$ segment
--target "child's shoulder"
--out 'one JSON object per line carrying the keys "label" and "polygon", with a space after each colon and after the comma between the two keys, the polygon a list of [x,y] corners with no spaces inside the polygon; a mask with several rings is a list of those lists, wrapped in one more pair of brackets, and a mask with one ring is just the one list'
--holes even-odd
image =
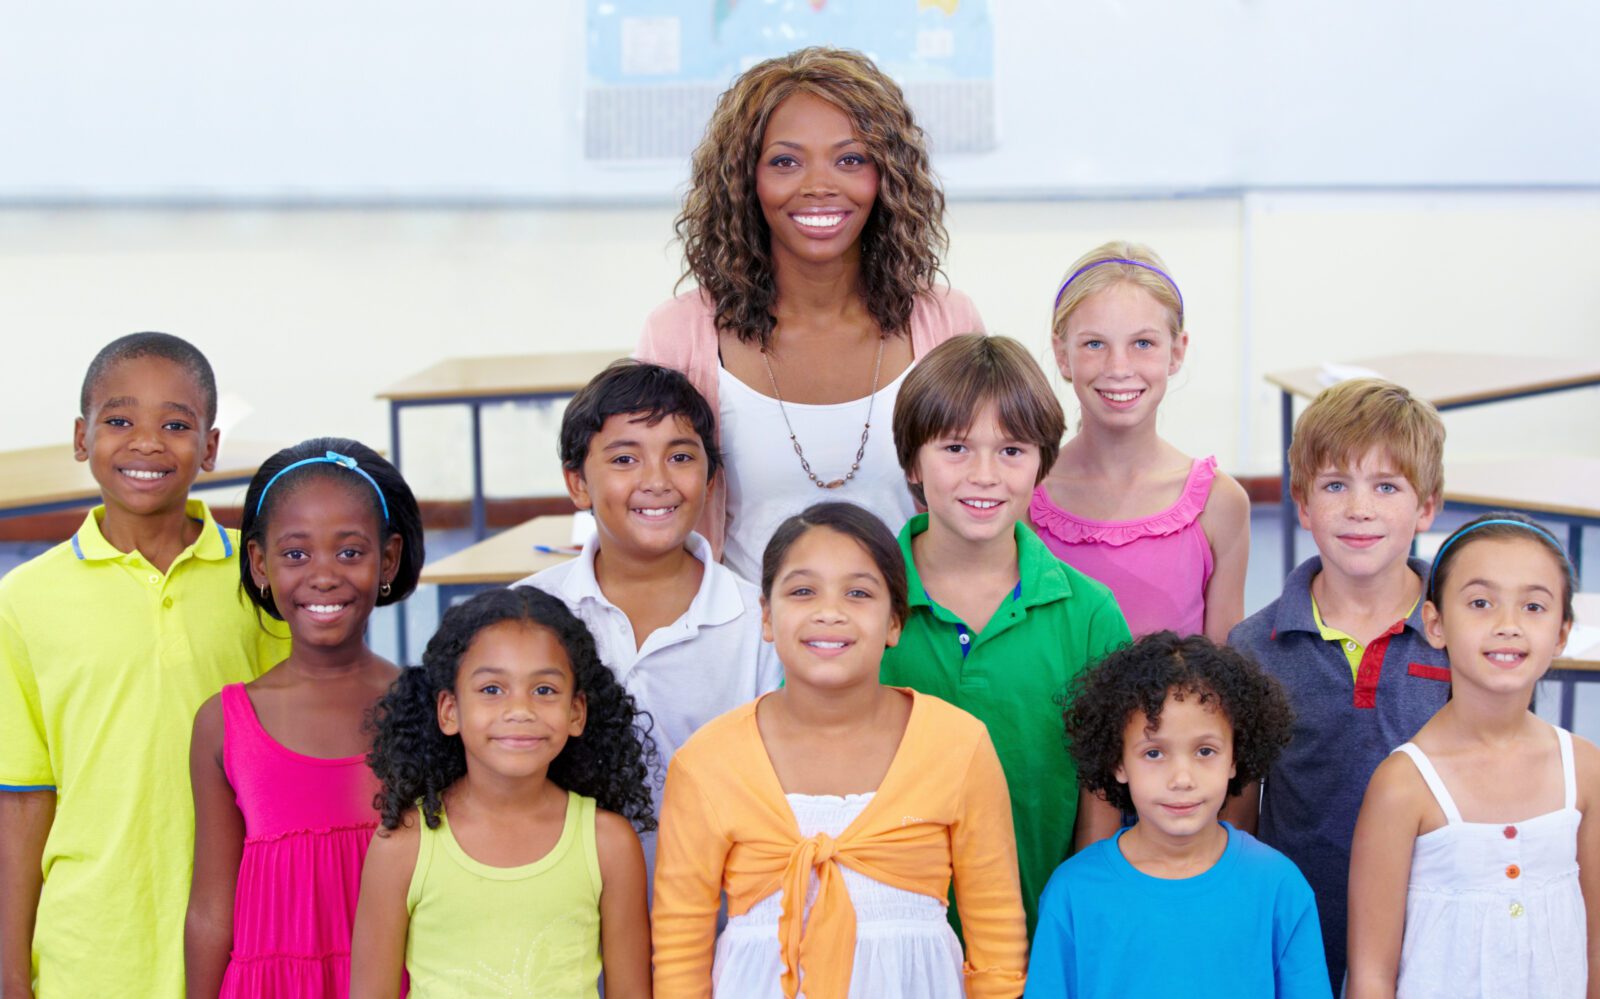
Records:
{"label": "child's shoulder", "polygon": [[1591,808],[1600,808],[1600,746],[1581,736],[1571,733],[1570,738],[1573,752],[1574,778],[1577,785],[1578,798],[1577,805],[1586,815]]}
{"label": "child's shoulder", "polygon": [[[673,755],[669,768],[680,769],[686,766],[710,766],[725,765],[732,761],[726,756],[729,746],[751,738],[757,699],[738,706],[715,717],[698,728]],[[754,736],[759,743],[759,733]]]}
{"label": "child's shoulder", "polygon": [[74,536],[33,557],[0,576],[0,606],[12,606],[29,596],[39,596],[39,588],[52,586],[64,581],[81,560],[74,551]]}
{"label": "child's shoulder", "polygon": [[1309,884],[1296,864],[1276,848],[1260,840],[1253,834],[1224,822],[1229,831],[1230,839],[1237,852],[1239,863],[1248,870],[1276,881],[1285,880],[1306,886],[1309,892]]}

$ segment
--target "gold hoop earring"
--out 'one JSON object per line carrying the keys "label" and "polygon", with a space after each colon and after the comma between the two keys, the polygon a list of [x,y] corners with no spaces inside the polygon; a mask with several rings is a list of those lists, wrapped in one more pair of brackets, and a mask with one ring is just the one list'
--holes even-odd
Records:
{"label": "gold hoop earring", "polygon": [[265,600],[269,599],[269,588],[268,584],[264,583],[259,586],[261,598]]}

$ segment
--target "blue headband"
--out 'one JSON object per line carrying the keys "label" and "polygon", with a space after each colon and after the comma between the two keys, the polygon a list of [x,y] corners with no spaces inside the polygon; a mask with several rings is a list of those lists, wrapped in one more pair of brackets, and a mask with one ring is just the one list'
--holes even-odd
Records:
{"label": "blue headband", "polygon": [[310,457],[292,463],[280,470],[267,481],[258,499],[256,515],[259,516],[268,493],[274,483],[285,474],[297,468],[313,464],[334,464],[345,468],[357,474],[370,483],[378,495],[385,525],[389,520],[389,513],[385,496],[382,489],[371,475],[360,467],[354,458],[329,450],[324,456]]}
{"label": "blue headband", "polygon": [[1184,310],[1183,298],[1175,282],[1167,273],[1152,265],[1135,260],[1124,258],[1104,258],[1087,264],[1074,271],[1060,286],[1054,300],[1054,306],[1059,306],[1063,294],[1074,280],[1089,270],[1107,264],[1120,264],[1138,267],[1159,275],[1171,286],[1178,300],[1179,306],[1179,325],[1181,329]]}
{"label": "blue headband", "polygon": [[1439,564],[1447,550],[1460,539],[1480,528],[1492,525],[1507,525],[1523,528],[1550,541],[1561,556],[1569,577],[1572,573],[1571,563],[1567,556],[1565,549],[1553,535],[1542,527],[1519,520],[1500,518],[1493,518],[1480,521],[1463,528],[1448,538],[1436,553],[1430,568],[1428,584],[1428,593],[1431,597],[1434,593]]}

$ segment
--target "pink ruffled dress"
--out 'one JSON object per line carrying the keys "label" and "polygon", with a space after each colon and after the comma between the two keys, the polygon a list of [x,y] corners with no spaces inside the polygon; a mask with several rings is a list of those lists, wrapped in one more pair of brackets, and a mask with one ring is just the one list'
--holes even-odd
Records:
{"label": "pink ruffled dress", "polygon": [[224,999],[342,997],[348,994],[351,936],[363,860],[378,820],[372,801],[380,786],[362,756],[328,759],[305,756],[283,747],[264,730],[242,684],[231,684],[221,690],[225,724],[223,764],[246,825],[234,906],[233,947],[220,995]]}
{"label": "pink ruffled dress", "polygon": [[1180,497],[1169,509],[1138,520],[1101,521],[1080,517],[1056,505],[1041,483],[1030,501],[1030,517],[1040,538],[1062,561],[1110,587],[1134,637],[1168,629],[1186,636],[1204,631],[1205,590],[1214,569],[1213,553],[1199,521],[1216,475],[1216,458],[1195,459]]}

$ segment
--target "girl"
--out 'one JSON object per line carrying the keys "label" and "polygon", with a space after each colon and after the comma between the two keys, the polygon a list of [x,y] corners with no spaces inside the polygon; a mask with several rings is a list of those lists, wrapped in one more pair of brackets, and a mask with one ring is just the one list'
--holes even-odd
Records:
{"label": "girl", "polygon": [[1450,700],[1414,736],[1378,767],[1370,781],[1354,834],[1350,871],[1349,997],[1453,997],[1471,995],[1549,999],[1600,995],[1594,948],[1600,937],[1600,821],[1591,818],[1600,790],[1600,750],[1539,719],[1529,709],[1535,684],[1564,646],[1572,621],[1573,569],[1558,541],[1542,528],[1518,514],[1490,512],[1450,534],[1434,559],[1422,612],[1428,641],[1449,653]]}
{"label": "girl", "polygon": [[1200,636],[1181,638],[1171,632],[1158,632],[1112,654],[1077,679],[1064,724],[1083,786],[1123,811],[1137,813],[1137,824],[1080,851],[1058,868],[1042,896],[1026,995],[1048,997],[1184,996],[1188,999],[1329,999],[1331,993],[1312,890],[1293,862],[1248,834],[1218,820],[1219,808],[1266,772],[1288,740],[1293,716],[1281,687],[1245,656]]}
{"label": "girl", "polygon": [[1056,294],[1051,341],[1061,374],[1073,385],[1082,413],[1079,433],[1065,443],[1048,477],[1036,488],[1028,513],[1041,538],[1060,559],[1111,587],[1134,636],[1162,630],[1205,635],[1220,644],[1243,618],[1248,539],[1249,498],[1234,479],[1217,471],[1215,458],[1192,459],[1158,436],[1156,416],[1170,379],[1182,367],[1188,344],[1182,297],[1164,264],[1148,247],[1111,241],[1076,261]]}
{"label": "girl", "polygon": [[644,744],[635,727],[635,704],[596,655],[593,637],[560,600],[532,587],[488,590],[447,611],[418,668],[403,670],[376,710],[377,735],[369,763],[381,781],[381,823],[364,870],[353,948],[351,997],[394,997],[407,971],[412,997],[472,995],[595,997],[602,969],[609,996],[649,997],[649,949],[643,853],[633,827],[652,829]]}
{"label": "girl", "polygon": [[227,685],[197,712],[191,744],[191,772],[196,811],[194,870],[186,927],[187,992],[192,997],[342,997],[348,989],[350,936],[363,858],[378,818],[373,803],[377,786],[364,762],[369,743],[362,721],[398,671],[366,646],[364,630],[375,606],[398,602],[413,592],[425,557],[418,504],[397,469],[371,449],[350,439],[313,439],[279,452],[264,462],[247,489],[241,528],[243,590],[262,612],[287,623],[293,642],[291,655],[251,683]]}
{"label": "girl", "polygon": [[727,481],[714,484],[698,529],[734,572],[754,581],[766,542],[781,521],[815,501],[819,488],[866,507],[896,527],[916,512],[887,431],[901,379],[914,360],[953,334],[983,331],[982,321],[965,295],[933,285],[946,242],[943,196],[931,173],[923,137],[897,85],[859,52],[808,47],[750,68],[721,96],[692,162],[690,188],[675,226],[696,288],[668,301],[649,316],[635,356],[684,371],[717,413]]}
{"label": "girl", "polygon": [[[763,625],[785,668],[786,686],[709,723],[674,755],[666,784],[654,895],[655,979],[657,994],[668,999],[715,995],[748,999],[804,994],[820,999],[903,996],[918,999],[1017,996],[1024,982],[1026,939],[1009,800],[999,762],[982,723],[940,699],[878,684],[879,658],[897,639],[907,612],[906,568],[894,538],[876,517],[851,503],[825,503],[783,522],[766,549],[762,565]],[[968,949],[966,961],[946,915],[952,876]],[[715,938],[720,895],[725,889],[730,917],[720,940]]]}

